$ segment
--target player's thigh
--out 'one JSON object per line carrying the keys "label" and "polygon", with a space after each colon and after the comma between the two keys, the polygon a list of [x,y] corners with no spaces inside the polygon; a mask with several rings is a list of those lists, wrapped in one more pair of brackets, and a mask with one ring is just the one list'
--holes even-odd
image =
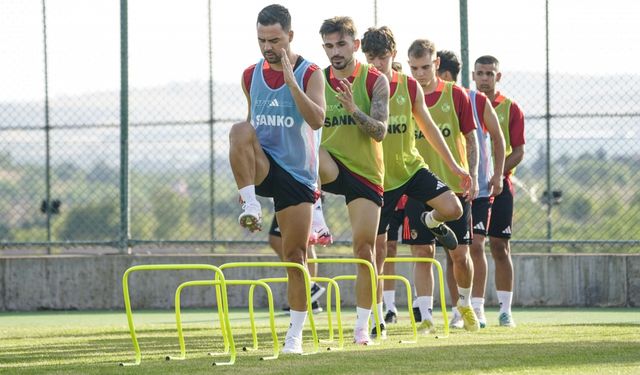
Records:
{"label": "player's thigh", "polygon": [[335,181],[339,173],[339,169],[337,164],[331,155],[324,148],[320,147],[319,150],[319,172],[320,182],[323,184],[329,183]]}
{"label": "player's thigh", "polygon": [[457,218],[461,216],[463,212],[463,209],[457,196],[450,190],[448,190],[435,197],[426,202],[429,206],[436,210],[446,217],[451,218]]}
{"label": "player's thigh", "polygon": [[289,259],[294,251],[303,250],[301,254],[306,254],[308,238],[311,228],[312,204],[307,202],[303,202],[296,205],[289,206],[275,213],[276,214],[280,229],[282,240],[283,253],[285,258]]}
{"label": "player's thigh", "polygon": [[362,242],[371,243],[375,242],[380,215],[380,207],[372,201],[365,198],[356,198],[347,204],[350,221],[352,227],[352,231],[354,243],[360,243]]}

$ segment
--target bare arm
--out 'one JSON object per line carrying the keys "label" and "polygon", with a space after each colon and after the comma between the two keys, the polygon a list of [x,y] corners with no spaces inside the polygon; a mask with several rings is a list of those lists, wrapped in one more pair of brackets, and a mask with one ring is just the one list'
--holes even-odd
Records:
{"label": "bare arm", "polygon": [[340,92],[337,96],[337,98],[354,119],[358,127],[366,134],[378,142],[382,141],[386,135],[389,110],[389,84],[386,76],[380,75],[377,79],[374,85],[370,111],[369,115],[365,114],[354,102],[351,83],[346,80],[341,80],[341,88]]}
{"label": "bare arm", "polygon": [[309,124],[312,129],[316,130],[320,128],[324,125],[325,115],[325,95],[324,91],[325,87],[321,69],[313,72],[308,82],[306,92],[302,90],[295,78],[289,56],[283,48],[282,53],[282,63],[284,78],[296,104],[298,110],[301,114],[305,121]]}
{"label": "bare arm", "polygon": [[505,165],[504,167],[505,171],[510,171],[516,167],[523,159],[525,151],[525,145],[520,145],[522,146],[513,147],[512,151],[510,155],[506,157],[505,161]]}
{"label": "bare arm", "polygon": [[489,181],[490,196],[494,196],[498,195],[502,192],[503,186],[503,180],[505,157],[505,141],[504,136],[500,127],[498,118],[492,106],[488,101],[485,105],[483,116],[484,122],[492,142],[492,151],[494,167],[493,174]]}
{"label": "bare arm", "polygon": [[431,145],[445,161],[451,171],[452,171],[462,178],[463,182],[463,190],[467,193],[471,186],[471,178],[468,172],[459,166],[453,157],[439,129],[433,120],[424,101],[424,95],[421,86],[417,84],[417,92],[414,104],[412,108],[414,117],[419,128],[427,140]]}
{"label": "bare arm", "polygon": [[476,198],[479,192],[478,179],[477,180],[478,162],[479,158],[478,153],[478,147],[477,138],[475,130],[473,130],[464,135],[466,142],[466,149],[467,159],[469,166],[469,170],[471,177],[472,183],[469,194],[467,200],[472,200]]}
{"label": "bare arm", "polygon": [[251,122],[251,99],[246,87],[245,88],[244,76],[242,76],[241,79],[241,86],[247,102],[247,114],[246,118],[247,122]]}

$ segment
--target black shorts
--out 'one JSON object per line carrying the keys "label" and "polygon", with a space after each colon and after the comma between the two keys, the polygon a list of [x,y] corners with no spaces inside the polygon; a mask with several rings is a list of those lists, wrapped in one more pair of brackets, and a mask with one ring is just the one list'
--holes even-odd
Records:
{"label": "black shorts", "polygon": [[273,197],[274,201],[274,208],[276,212],[280,211],[290,206],[294,206],[304,202],[314,203],[318,197],[317,193],[302,183],[293,178],[290,174],[277,164],[269,154],[265,152],[270,164],[270,166],[268,174],[261,184],[255,187],[256,194],[265,197]]}
{"label": "black shorts", "polygon": [[502,238],[511,238],[512,232],[512,220],[514,209],[514,188],[510,178],[505,178],[503,184],[504,187],[500,195],[496,196],[494,199],[491,210],[491,216],[488,233],[488,236]]}
{"label": "black shorts", "polygon": [[404,209],[393,210],[388,223],[387,237],[387,241],[398,241],[400,227],[402,226],[404,218]]}
{"label": "black shorts", "polygon": [[[281,237],[281,233],[279,228],[279,224],[278,224],[276,215],[274,214],[269,231],[269,235],[278,236],[276,237]],[[324,203],[324,198],[325,198],[324,194],[321,194],[320,198],[323,203]]]}
{"label": "black shorts", "polygon": [[383,200],[383,195],[372,186],[364,182],[364,178],[352,172],[340,162],[332,157],[338,166],[339,172],[337,178],[332,182],[322,185],[322,191],[344,196],[346,205],[358,198],[364,198],[374,202],[378,207],[382,206]]}
{"label": "black shorts", "polygon": [[281,237],[281,234],[277,220],[276,215],[274,215],[273,218],[269,231],[269,235],[278,236],[276,237]]}
{"label": "black shorts", "polygon": [[[435,243],[435,238],[431,232],[425,226],[420,219],[421,214],[425,211],[432,211],[431,207],[416,200],[410,198],[407,202],[405,209],[405,216],[408,220],[404,221],[409,225],[409,230],[404,230],[403,240],[402,243],[412,245],[423,245]],[[459,245],[466,245],[471,244],[472,240],[471,227],[471,204],[462,197],[458,197],[463,208],[463,213],[461,217],[456,220],[450,221],[446,223],[456,235]]]}
{"label": "black shorts", "polygon": [[381,215],[378,230],[378,234],[382,234],[386,232],[390,229],[389,224],[390,218],[394,213],[399,200],[405,194],[410,198],[420,202],[426,202],[449,190],[449,187],[445,184],[434,174],[426,168],[421,168],[403,185],[398,188],[384,192],[384,204],[381,211]]}
{"label": "black shorts", "polygon": [[480,197],[472,201],[472,223],[473,233],[485,236],[487,235],[487,230],[489,226],[491,213],[491,206],[493,198],[487,197]]}

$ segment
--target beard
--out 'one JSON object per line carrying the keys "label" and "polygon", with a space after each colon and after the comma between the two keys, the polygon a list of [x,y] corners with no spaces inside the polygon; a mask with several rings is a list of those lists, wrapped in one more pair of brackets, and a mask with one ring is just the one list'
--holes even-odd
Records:
{"label": "beard", "polygon": [[346,68],[353,60],[353,56],[349,57],[351,58],[347,58],[340,56],[343,58],[339,60],[337,60],[331,59],[331,64],[334,69],[338,70],[342,70]]}
{"label": "beard", "polygon": [[268,63],[271,64],[277,64],[281,62],[282,57],[276,53],[272,51],[265,51],[267,52],[263,52],[263,56]]}

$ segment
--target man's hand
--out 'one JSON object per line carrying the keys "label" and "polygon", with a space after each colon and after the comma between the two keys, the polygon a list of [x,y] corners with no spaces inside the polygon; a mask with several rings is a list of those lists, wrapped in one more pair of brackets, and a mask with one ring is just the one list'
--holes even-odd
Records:
{"label": "man's hand", "polygon": [[288,55],[285,49],[281,49],[281,55],[282,53],[281,61],[283,70],[284,80],[287,86],[297,85],[293,71],[292,65]]}
{"label": "man's hand", "polygon": [[503,188],[503,179],[501,175],[493,175],[489,181],[489,192],[490,196],[496,196],[500,194],[502,192]]}
{"label": "man's hand", "polygon": [[343,106],[348,113],[351,114],[357,110],[358,108],[355,103],[353,98],[352,85],[347,79],[341,79],[340,82],[340,86],[337,88],[338,94],[336,94],[336,98],[340,101]]}
{"label": "man's hand", "polygon": [[460,188],[463,190],[462,196],[467,197],[467,200],[469,200],[470,189],[471,190],[473,186],[473,180],[469,173],[465,170],[464,169],[459,167],[460,166],[456,166],[456,168],[452,171],[461,178]]}

